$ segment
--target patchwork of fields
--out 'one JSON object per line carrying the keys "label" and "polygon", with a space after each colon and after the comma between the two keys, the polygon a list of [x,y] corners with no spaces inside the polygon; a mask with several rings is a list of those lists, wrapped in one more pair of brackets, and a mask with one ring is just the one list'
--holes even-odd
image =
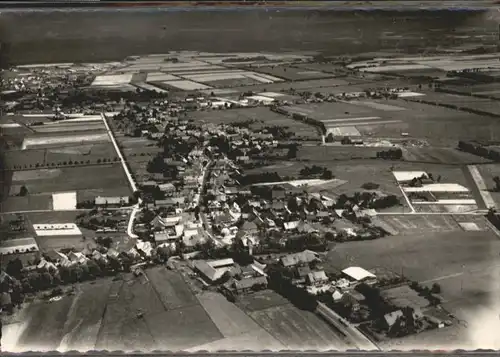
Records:
{"label": "patchwork of fields", "polygon": [[[147,270],[147,278],[125,275],[123,280],[100,279],[96,282],[77,285],[77,293],[54,302],[32,304],[26,312],[27,319],[17,342],[22,349],[59,350],[115,350],[132,351],[141,345],[141,351],[164,350],[216,350],[223,346],[227,348],[260,350],[265,349],[277,350],[298,348],[343,349],[347,346],[324,321],[312,313],[299,310],[269,290],[243,297],[246,306],[255,305],[248,311],[228,302],[221,294],[207,292],[195,297],[181,276],[163,267]],[[280,304],[262,305],[258,308],[252,300],[269,299]],[[287,333],[291,327],[293,335]],[[136,316],[142,312],[142,319]]]}

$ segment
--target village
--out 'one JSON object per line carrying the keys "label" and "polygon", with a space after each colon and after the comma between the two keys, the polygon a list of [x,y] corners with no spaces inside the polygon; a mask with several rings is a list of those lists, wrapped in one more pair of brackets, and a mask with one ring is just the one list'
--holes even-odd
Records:
{"label": "village", "polygon": [[[189,328],[168,332],[169,336],[144,337],[145,341],[171,341],[180,351],[224,341],[230,346],[238,344],[226,322],[240,317],[243,336],[252,325],[252,342],[265,337],[276,348],[290,348],[307,339],[303,331],[322,330],[311,346],[376,350],[430,331],[454,331],[464,325],[453,304],[464,290],[475,289],[473,278],[451,283],[447,278],[483,271],[496,257],[478,258],[497,236],[499,192],[494,141],[478,147],[474,140],[452,140],[454,147],[442,148],[437,142],[441,136],[402,116],[424,118],[428,111],[441,118],[460,117],[460,111],[423,103],[421,98],[439,96],[440,80],[386,79],[334,60],[267,55],[268,71],[299,76],[316,65],[331,68],[322,79],[288,80],[260,72],[260,66],[245,71],[227,67],[227,74],[196,74],[199,69],[219,71],[226,62],[207,63],[188,53],[172,57],[138,56],[114,63],[17,67],[12,78],[3,82],[8,89],[2,125],[8,157],[1,218],[2,314],[11,327],[32,306],[50,306],[73,313],[65,303],[81,296],[102,301],[89,316],[88,325],[109,306],[130,312],[125,317],[112,310],[110,320],[102,323],[107,334],[135,334],[125,329],[132,321],[146,330],[163,323],[155,317],[185,312],[193,329],[202,309],[210,315],[198,325],[205,326],[198,339],[188,337]],[[121,349],[125,344],[105,335],[96,339],[94,346]],[[28,346],[40,339],[32,324],[19,338]],[[268,319],[276,313],[295,330],[288,335]],[[229,57],[235,62],[261,57],[249,55]],[[51,346],[63,349],[58,334]],[[272,61],[289,61],[289,65],[272,65]],[[328,90],[324,84],[341,80]],[[433,267],[441,266],[446,273],[437,273]],[[377,66],[361,64],[368,72]],[[76,329],[70,338],[80,342]],[[245,86],[248,80],[261,81]]]}

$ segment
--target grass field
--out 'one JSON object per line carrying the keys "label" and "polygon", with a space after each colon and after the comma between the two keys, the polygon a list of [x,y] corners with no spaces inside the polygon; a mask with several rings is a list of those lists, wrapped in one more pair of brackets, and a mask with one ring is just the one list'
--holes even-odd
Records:
{"label": "grass field", "polygon": [[433,215],[425,216],[421,215],[417,216],[405,215],[396,215],[394,216],[378,216],[377,219],[381,220],[386,224],[390,225],[394,229],[400,233],[398,234],[405,235],[417,234],[452,231],[458,231],[462,230],[452,216],[441,216]]}
{"label": "grass field", "polygon": [[452,148],[410,148],[412,147],[403,149],[403,156],[406,161],[427,162],[432,163],[453,164],[460,164],[483,163],[492,162],[490,160]]}
{"label": "grass field", "polygon": [[5,213],[8,212],[24,211],[33,210],[48,210],[52,209],[52,194],[34,194],[21,197],[9,197],[0,203],[0,211]]}
{"label": "grass field", "polygon": [[313,162],[316,161],[339,160],[341,161],[355,159],[369,159],[376,158],[376,153],[384,148],[374,147],[365,147],[343,146],[303,146],[298,148],[297,157],[300,160],[305,160]]}
{"label": "grass field", "polygon": [[251,312],[258,311],[266,309],[273,307],[284,305],[290,303],[280,295],[267,290],[263,291],[257,292],[250,295],[244,295],[239,298],[237,305],[241,307],[244,311]]}

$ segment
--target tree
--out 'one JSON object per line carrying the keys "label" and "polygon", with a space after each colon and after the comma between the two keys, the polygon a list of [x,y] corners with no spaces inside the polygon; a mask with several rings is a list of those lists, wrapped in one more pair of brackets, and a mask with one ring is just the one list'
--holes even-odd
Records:
{"label": "tree", "polygon": [[22,262],[19,258],[15,258],[17,259],[12,260],[7,263],[6,272],[9,275],[15,278],[19,278],[21,276],[21,272],[23,268],[23,266]]}
{"label": "tree", "polygon": [[495,176],[493,179],[493,182],[494,180],[496,186],[495,187],[495,191],[500,192],[500,178],[499,176]]}
{"label": "tree", "polygon": [[27,193],[29,193],[27,188],[24,184],[23,186],[21,186],[19,194],[19,196],[23,196],[23,197],[27,195],[29,194]]}
{"label": "tree", "polygon": [[433,283],[431,289],[431,293],[436,294],[437,294],[441,293],[441,286],[437,283]]}
{"label": "tree", "polygon": [[322,173],[321,178],[325,180],[329,180],[333,178],[333,176],[332,171],[325,168]]}
{"label": "tree", "polygon": [[378,189],[380,185],[372,182],[366,182],[368,183],[364,183],[361,187],[366,190],[374,190]]}

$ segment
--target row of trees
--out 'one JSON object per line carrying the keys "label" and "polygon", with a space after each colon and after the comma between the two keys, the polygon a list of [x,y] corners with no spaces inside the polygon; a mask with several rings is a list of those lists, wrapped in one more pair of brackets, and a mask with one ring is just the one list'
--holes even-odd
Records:
{"label": "row of trees", "polygon": [[94,161],[90,160],[73,160],[57,162],[45,163],[41,163],[18,165],[13,165],[13,169],[30,169],[34,168],[53,167],[69,166],[84,165],[99,164],[104,163],[119,162],[118,156],[113,158],[100,158]]}
{"label": "row of trees", "polygon": [[471,153],[478,156],[490,159],[494,161],[500,161],[500,149],[493,147],[489,147],[480,143],[467,141],[459,141],[458,146],[459,149],[466,152]]}
{"label": "row of trees", "polygon": [[311,166],[311,167],[307,166],[300,170],[299,174],[301,178],[305,178],[318,177],[322,179],[326,179],[326,180],[334,178],[332,171],[327,169],[327,168],[315,165]]}
{"label": "row of trees", "polygon": [[394,160],[399,160],[403,158],[403,153],[401,149],[399,148],[395,148],[397,149],[392,149],[380,151],[376,153],[376,157],[378,158]]}

